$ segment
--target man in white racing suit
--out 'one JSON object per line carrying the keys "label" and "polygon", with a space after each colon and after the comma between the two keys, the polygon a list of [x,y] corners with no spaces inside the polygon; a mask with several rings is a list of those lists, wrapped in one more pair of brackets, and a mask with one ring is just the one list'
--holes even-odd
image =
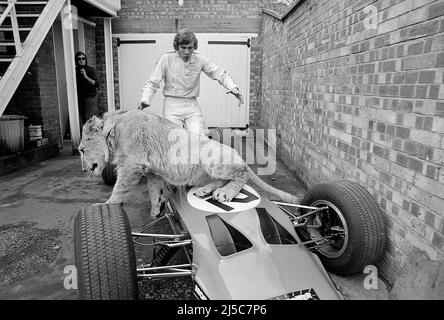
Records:
{"label": "man in white racing suit", "polygon": [[164,97],[163,114],[164,118],[181,125],[194,132],[203,134],[206,131],[202,114],[197,99],[199,95],[200,85],[200,74],[202,71],[213,80],[217,80],[227,91],[235,96],[239,101],[239,107],[243,102],[243,98],[237,86],[229,74],[222,68],[212,62],[202,54],[194,52],[198,46],[198,42],[194,33],[187,29],[182,29],[176,34],[173,44],[175,51],[165,53],[159,59],[151,76],[142,89],[141,106],[142,109],[150,106],[153,97],[160,85],[161,81],[165,82],[163,91]]}

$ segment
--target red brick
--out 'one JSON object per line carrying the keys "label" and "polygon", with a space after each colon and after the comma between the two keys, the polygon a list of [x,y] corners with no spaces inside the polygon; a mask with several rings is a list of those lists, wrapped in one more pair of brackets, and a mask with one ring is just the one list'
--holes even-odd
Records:
{"label": "red brick", "polygon": [[392,78],[393,85],[394,84],[400,84],[404,82],[404,74],[402,73],[396,73]]}
{"label": "red brick", "polygon": [[382,71],[385,72],[394,72],[396,68],[396,61],[394,60],[389,60],[391,61],[387,61],[383,62],[383,66]]}
{"label": "red brick", "polygon": [[394,139],[393,142],[393,146],[392,144],[393,149],[401,151],[402,149],[402,140],[400,139]]}
{"label": "red brick", "polygon": [[405,141],[403,149],[403,151],[411,155],[416,155],[418,151],[419,148],[418,144],[409,141]]}
{"label": "red brick", "polygon": [[424,122],[424,130],[432,131],[433,125],[433,118],[431,117],[425,117]]}
{"label": "red brick", "polygon": [[397,128],[396,126],[396,136],[402,138],[409,138],[410,134],[410,129],[398,126]]}
{"label": "red brick", "polygon": [[416,85],[415,88],[415,98],[420,99],[425,99],[427,96],[427,91],[428,87],[424,85]]}
{"label": "red brick", "polygon": [[407,167],[408,165],[409,158],[405,155],[401,153],[397,153],[396,156],[396,160],[395,162],[404,167]]}
{"label": "red brick", "polygon": [[437,57],[436,61],[436,65],[435,66],[439,68],[440,67],[444,67],[444,52],[440,52]]}
{"label": "red brick", "polygon": [[436,232],[434,232],[433,239],[432,238],[432,243],[439,249],[443,249],[444,239],[444,237]]}
{"label": "red brick", "polygon": [[417,83],[419,74],[418,72],[407,72],[404,76],[404,83],[409,84],[413,84]]}
{"label": "red brick", "polygon": [[409,211],[410,205],[410,203],[408,201],[404,200],[403,201],[402,208],[407,211]]}
{"label": "red brick", "polygon": [[418,157],[421,159],[428,160],[433,159],[433,150],[431,147],[425,146],[419,146],[418,153]]}
{"label": "red brick", "polygon": [[412,98],[414,97],[414,93],[415,87],[414,85],[401,85],[400,96],[404,98]]}
{"label": "red brick", "polygon": [[422,173],[424,164],[423,163],[422,161],[413,158],[409,158],[407,167],[410,169],[411,169],[420,173]]}
{"label": "red brick", "polygon": [[430,85],[429,90],[428,96],[427,97],[431,99],[438,99],[439,95],[440,86],[438,85]]}
{"label": "red brick", "polygon": [[413,216],[418,217],[420,209],[420,208],[416,203],[412,202],[410,208],[410,212]]}
{"label": "red brick", "polygon": [[436,173],[437,171],[435,166],[431,165],[427,165],[426,170],[426,176],[433,179],[436,179]]}
{"label": "red brick", "polygon": [[444,3],[436,3],[438,4],[431,5],[429,8],[428,15],[428,19],[432,19],[442,15],[444,15]]}
{"label": "red brick", "polygon": [[421,54],[423,51],[423,42],[421,41],[408,46],[408,51],[407,49],[408,55],[414,55]]}
{"label": "red brick", "polygon": [[435,114],[438,116],[444,117],[444,103],[442,102],[437,101],[436,103],[435,110]]}
{"label": "red brick", "polygon": [[419,83],[433,83],[435,79],[435,71],[421,71],[419,74]]}

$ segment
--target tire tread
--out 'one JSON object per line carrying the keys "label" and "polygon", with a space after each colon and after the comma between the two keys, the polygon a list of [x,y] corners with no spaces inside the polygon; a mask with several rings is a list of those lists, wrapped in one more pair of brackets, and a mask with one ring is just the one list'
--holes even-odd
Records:
{"label": "tire tread", "polygon": [[135,263],[135,256],[128,219],[121,205],[101,204],[80,211],[76,218],[74,233],[75,241],[76,263],[79,274],[79,291],[81,299],[96,300],[124,300],[137,298],[137,279]]}

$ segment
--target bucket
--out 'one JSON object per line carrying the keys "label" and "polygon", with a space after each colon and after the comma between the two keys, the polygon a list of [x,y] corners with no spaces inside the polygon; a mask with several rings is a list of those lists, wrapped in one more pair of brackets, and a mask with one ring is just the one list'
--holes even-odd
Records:
{"label": "bucket", "polygon": [[24,151],[24,121],[26,118],[25,116],[17,115],[4,115],[0,117],[0,154],[12,154]]}
{"label": "bucket", "polygon": [[30,141],[34,141],[37,140],[42,139],[42,129],[41,125],[30,125],[28,128],[29,135],[29,139]]}

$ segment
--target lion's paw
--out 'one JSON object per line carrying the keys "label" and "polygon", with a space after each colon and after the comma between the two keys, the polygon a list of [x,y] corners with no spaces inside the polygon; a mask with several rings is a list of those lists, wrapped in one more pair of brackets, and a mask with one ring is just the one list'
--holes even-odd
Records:
{"label": "lion's paw", "polygon": [[196,196],[202,198],[208,196],[211,192],[211,190],[209,190],[205,187],[201,187],[197,189],[195,193]]}
{"label": "lion's paw", "polygon": [[91,207],[95,207],[100,206],[107,203],[108,202],[104,203],[95,203],[91,205]]}
{"label": "lion's paw", "polygon": [[164,211],[165,207],[165,202],[163,202],[159,205],[152,205],[151,208],[150,217],[154,219],[159,217],[160,216],[161,216]]}
{"label": "lion's paw", "polygon": [[221,202],[230,202],[237,194],[236,190],[230,188],[224,187],[223,188],[219,188],[214,191],[213,194],[213,198],[218,201]]}
{"label": "lion's paw", "polygon": [[159,210],[154,210],[152,209],[150,213],[150,217],[153,219],[154,219],[160,216],[160,210],[158,209]]}

